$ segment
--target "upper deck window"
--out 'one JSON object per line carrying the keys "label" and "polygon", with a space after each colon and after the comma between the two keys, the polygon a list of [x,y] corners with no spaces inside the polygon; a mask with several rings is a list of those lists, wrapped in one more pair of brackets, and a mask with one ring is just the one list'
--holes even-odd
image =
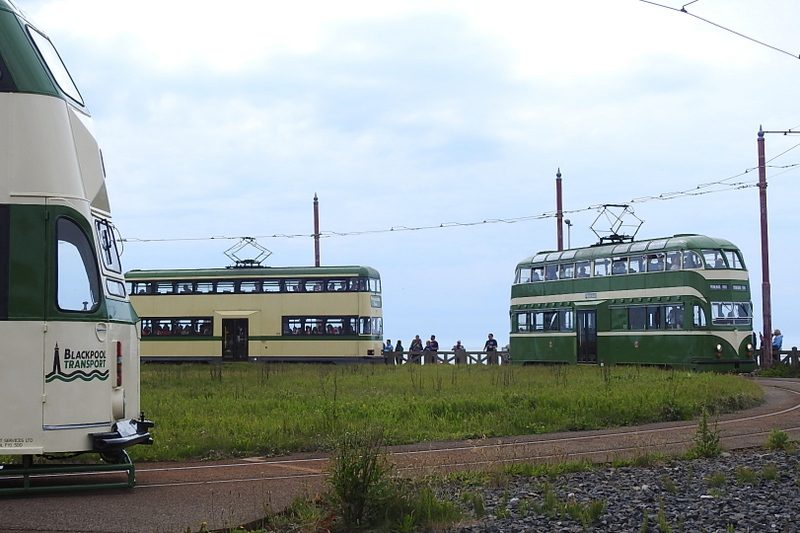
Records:
{"label": "upper deck window", "polygon": [[84,105],[84,101],[59,55],[49,39],[28,25],[28,32],[36,47],[41,57],[60,89],[70,98],[82,106]]}
{"label": "upper deck window", "polygon": [[734,250],[722,250],[727,260],[728,267],[732,269],[743,269],[745,268],[740,255],[738,251]]}
{"label": "upper deck window", "polygon": [[593,276],[604,276],[609,275],[610,259],[606,258],[600,259],[595,259],[594,263],[594,267]]}
{"label": "upper deck window", "polygon": [[720,250],[702,250],[702,254],[705,261],[705,265],[707,269],[725,269],[726,265],[723,254]]}
{"label": "upper deck window", "polygon": [[683,252],[683,269],[693,269],[702,268],[702,261],[698,253],[690,250],[688,250]]}

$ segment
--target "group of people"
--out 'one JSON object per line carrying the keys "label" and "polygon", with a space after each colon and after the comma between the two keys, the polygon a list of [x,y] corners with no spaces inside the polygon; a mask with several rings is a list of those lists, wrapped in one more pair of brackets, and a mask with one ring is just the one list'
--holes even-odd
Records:
{"label": "group of people", "polygon": [[[408,351],[408,361],[420,363],[423,358],[426,363],[438,362],[436,355],[439,350],[439,345],[435,335],[431,335],[430,339],[426,340],[424,347],[420,335],[416,335],[410,344]],[[400,339],[393,345],[391,339],[387,339],[383,347],[382,351],[386,364],[402,364],[404,361],[403,356],[405,350]],[[487,360],[488,364],[498,364],[498,344],[492,333],[489,333],[483,349],[487,354]],[[466,363],[466,350],[459,339],[452,349],[456,356],[456,362],[462,362],[459,358],[460,354]]]}

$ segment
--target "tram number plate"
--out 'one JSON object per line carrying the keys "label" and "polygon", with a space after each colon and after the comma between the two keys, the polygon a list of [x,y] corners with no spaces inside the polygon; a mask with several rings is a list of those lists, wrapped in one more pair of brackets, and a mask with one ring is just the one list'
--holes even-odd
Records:
{"label": "tram number plate", "polygon": [[590,300],[597,299],[597,293],[595,292],[586,292],[584,295],[584,299],[586,300]]}

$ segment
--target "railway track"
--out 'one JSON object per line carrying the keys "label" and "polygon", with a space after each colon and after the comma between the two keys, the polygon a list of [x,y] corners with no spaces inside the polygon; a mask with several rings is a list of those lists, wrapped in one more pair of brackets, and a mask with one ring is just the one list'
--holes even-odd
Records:
{"label": "railway track", "polygon": [[[256,457],[232,461],[140,465],[137,469],[137,487],[132,490],[74,495],[41,495],[0,500],[0,531],[96,531],[109,532],[198,530],[203,521],[212,529],[231,527],[260,518],[266,507],[277,509],[289,504],[297,495],[317,493],[324,485],[328,458],[320,454],[275,458]],[[504,464],[530,462],[555,462],[567,460],[605,461],[657,452],[667,454],[683,452],[690,447],[697,430],[697,423],[684,421],[608,430],[575,432],[393,447],[389,450],[391,459],[401,474],[412,476],[468,469],[489,469]],[[758,380],[765,390],[766,402],[758,408],[723,416],[713,422],[726,450],[762,446],[773,429],[782,429],[794,439],[800,439],[800,380]],[[115,520],[122,513],[135,513],[139,518],[137,525]]]}

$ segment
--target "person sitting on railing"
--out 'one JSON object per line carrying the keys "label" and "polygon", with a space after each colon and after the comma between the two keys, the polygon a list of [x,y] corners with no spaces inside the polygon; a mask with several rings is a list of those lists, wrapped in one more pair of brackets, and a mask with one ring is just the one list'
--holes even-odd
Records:
{"label": "person sitting on railing", "polygon": [[461,364],[466,363],[466,353],[465,349],[460,340],[458,340],[456,344],[453,346],[453,350],[456,364]]}
{"label": "person sitting on railing", "polygon": [[783,337],[780,329],[775,329],[772,340],[772,344],[773,356],[775,362],[780,362],[780,351],[782,347]]}

